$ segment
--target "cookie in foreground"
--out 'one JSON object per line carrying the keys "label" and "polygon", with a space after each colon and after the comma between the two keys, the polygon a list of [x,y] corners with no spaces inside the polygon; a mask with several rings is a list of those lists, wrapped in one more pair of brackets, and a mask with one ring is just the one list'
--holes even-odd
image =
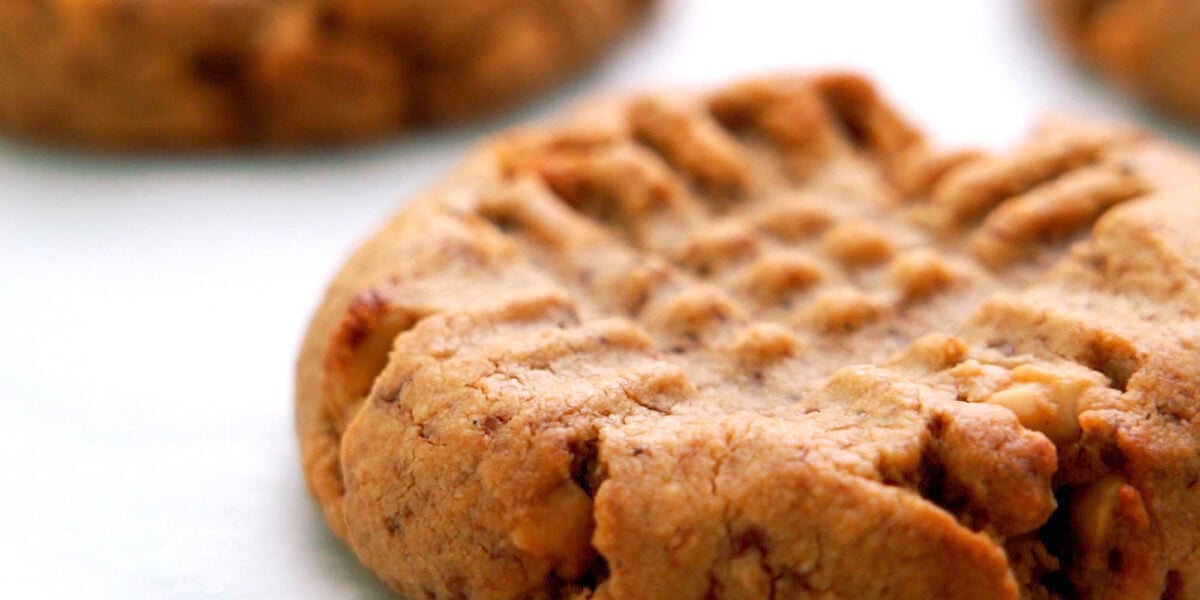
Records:
{"label": "cookie in foreground", "polygon": [[1200,20],[1200,0],[1112,0],[1101,2],[1093,0],[1038,0],[1045,15],[1074,53],[1125,87],[1130,89],[1157,106],[1200,124],[1200,37],[1197,33],[1197,24]]}
{"label": "cookie in foreground", "polygon": [[0,128],[22,136],[58,144],[116,149],[201,149],[248,145],[294,147],[375,138],[417,125],[447,122],[511,105],[588,64],[643,12],[651,0],[174,0],[6,0],[0,3]]}
{"label": "cookie in foreground", "polygon": [[504,134],[484,144],[444,183],[411,203],[356,251],[333,282],[312,322],[297,366],[297,423],[308,481],[332,530],[381,578],[408,598],[1200,598],[1200,371],[1200,164],[1194,156],[1131,129],[1062,122],[1047,125],[1014,152],[945,151],[934,146],[855,75],[763,78],[696,95],[653,95],[584,109],[574,121]]}

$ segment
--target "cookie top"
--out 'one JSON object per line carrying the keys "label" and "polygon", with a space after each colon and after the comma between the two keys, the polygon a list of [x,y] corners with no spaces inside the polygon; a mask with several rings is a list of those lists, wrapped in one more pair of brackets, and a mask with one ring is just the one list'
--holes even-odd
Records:
{"label": "cookie top", "polygon": [[836,74],[756,80],[704,94],[654,95],[587,108],[566,124],[505,134],[479,148],[444,184],[409,205],[358,250],[333,282],[309,329],[298,364],[298,427],[307,479],[333,530],[386,582],[409,598],[757,598],[774,597],[917,598],[1196,597],[1200,589],[1200,433],[1197,423],[1200,287],[1200,165],[1191,156],[1133,130],[1062,122],[1048,125],[1010,155],[938,150],[855,76]]}
{"label": "cookie top", "polygon": [[1100,2],[1093,0],[1039,0],[1044,12],[1074,52],[1120,83],[1156,105],[1188,119],[1194,123],[1200,123],[1200,40],[1196,25],[1200,20],[1200,0],[1111,0]]}
{"label": "cookie top", "polygon": [[27,136],[57,143],[126,149],[223,147],[239,145],[294,146],[340,142],[381,136],[413,125],[453,120],[512,104],[589,62],[644,11],[650,0],[178,0],[7,0],[0,4],[0,127]]}

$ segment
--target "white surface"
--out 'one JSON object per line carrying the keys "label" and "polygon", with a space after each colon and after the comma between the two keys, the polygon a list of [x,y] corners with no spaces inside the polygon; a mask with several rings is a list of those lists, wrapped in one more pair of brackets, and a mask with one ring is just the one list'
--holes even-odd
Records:
{"label": "white surface", "polygon": [[[430,133],[371,148],[303,156],[188,159],[95,158],[0,143],[0,397],[5,433],[0,438],[0,584],[10,598],[383,598],[389,595],[327,534],[303,488],[292,430],[292,364],[306,319],[326,281],[355,243],[403,198],[433,182],[477,136],[516,120],[553,111],[592,91],[714,83],[767,70],[844,66],[873,74],[890,97],[945,142],[997,145],[1017,140],[1048,109],[1146,119],[1146,114],[1073,69],[1049,44],[1023,0],[893,0],[785,1],[674,0],[595,73],[518,115],[450,133]],[[1159,128],[1181,139],[1196,137]]]}

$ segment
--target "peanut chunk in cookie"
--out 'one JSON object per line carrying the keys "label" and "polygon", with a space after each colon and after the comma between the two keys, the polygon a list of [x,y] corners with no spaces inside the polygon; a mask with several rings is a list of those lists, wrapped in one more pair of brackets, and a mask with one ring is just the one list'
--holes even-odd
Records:
{"label": "peanut chunk in cookie", "polygon": [[571,482],[564,482],[516,520],[516,525],[511,535],[513,545],[538,557],[548,558],[557,565],[556,573],[565,579],[577,578],[585,572],[595,554],[590,546],[594,523],[592,517],[592,501],[584,491]]}
{"label": "peanut chunk in cookie", "polygon": [[1013,411],[1024,426],[1042,433],[1057,443],[1066,443],[1078,438],[1080,431],[1077,408],[1078,400],[1088,388],[1098,385],[1097,378],[1089,378],[1074,374],[1058,373],[1035,365],[1022,365],[1011,370],[1012,382],[1009,386],[990,395],[985,401],[992,404],[1003,406]]}

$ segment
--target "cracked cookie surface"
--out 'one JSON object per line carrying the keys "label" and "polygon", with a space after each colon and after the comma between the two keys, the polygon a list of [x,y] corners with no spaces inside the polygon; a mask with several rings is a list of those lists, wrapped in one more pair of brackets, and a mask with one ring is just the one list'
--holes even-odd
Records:
{"label": "cracked cookie surface", "polygon": [[1194,124],[1200,124],[1200,38],[1196,33],[1200,15],[1200,0],[1038,0],[1045,15],[1071,49],[1110,78],[1158,106],[1190,120]]}
{"label": "cracked cookie surface", "polygon": [[588,108],[564,124],[507,133],[481,146],[458,172],[396,216],[358,250],[332,284],[309,329],[298,365],[298,426],[307,478],[333,531],[383,580],[409,598],[1200,598],[1200,431],[1194,406],[1199,395],[1200,231],[1200,165],[1183,152],[1130,129],[1063,122],[1048,124],[1011,154],[938,150],[854,75],[758,79],[703,94],[652,95]]}
{"label": "cracked cookie surface", "polygon": [[0,127],[19,135],[60,144],[126,149],[167,148],[194,149],[248,145],[289,147],[344,142],[381,136],[414,126],[455,120],[513,104],[589,63],[644,11],[649,0],[8,0],[0,4]]}

